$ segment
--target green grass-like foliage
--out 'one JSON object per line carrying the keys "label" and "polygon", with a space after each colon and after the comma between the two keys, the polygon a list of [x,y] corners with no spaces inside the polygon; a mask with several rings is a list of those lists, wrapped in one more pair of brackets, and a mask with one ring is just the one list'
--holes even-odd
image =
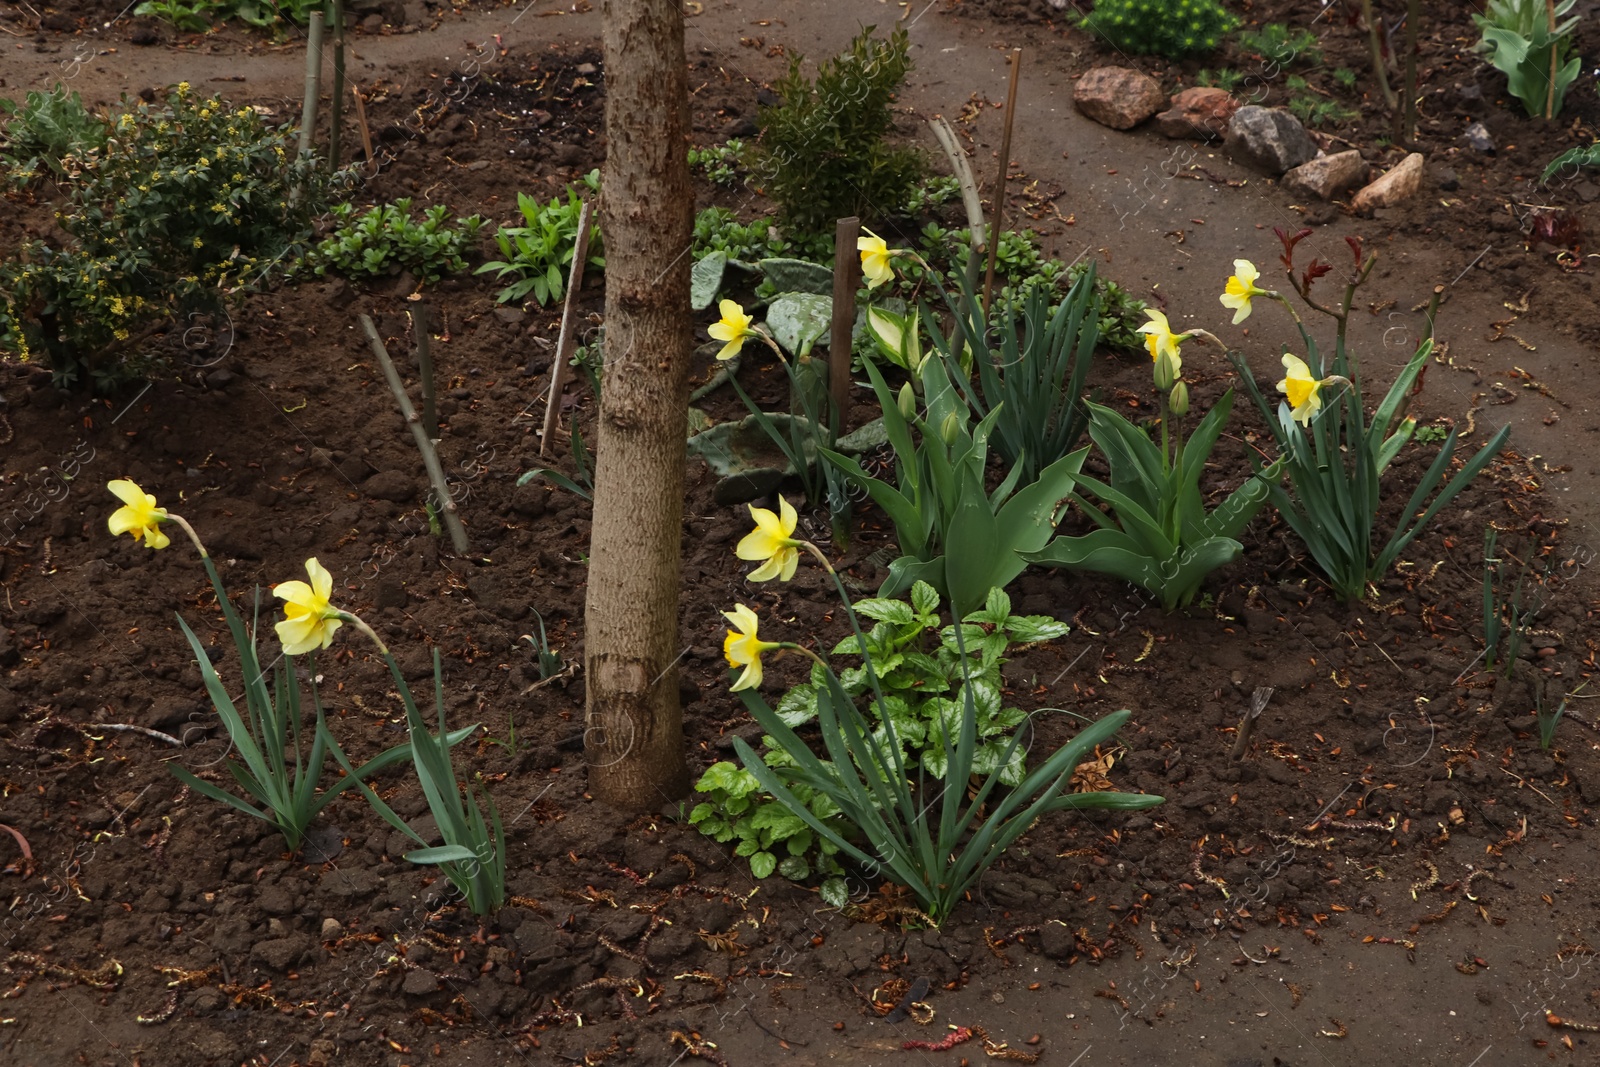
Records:
{"label": "green grass-like foliage", "polygon": [[[464,793],[451,764],[450,750],[457,736],[477,730],[476,725],[451,734],[446,728],[440,652],[436,647],[432,655],[439,735],[430,733],[392,652],[383,654],[405,707],[410,740],[406,747],[444,844],[432,847],[363,782],[356,783],[378,814],[394,828],[423,847],[404,855],[409,862],[437,865],[463,897],[473,914],[483,916],[498,910],[505,900],[505,837],[502,822],[485,786],[468,783]],[[348,774],[352,769],[335,753]]]}
{"label": "green grass-like foliage", "polygon": [[1600,141],[1589,145],[1572,148],[1558,155],[1547,165],[1540,178],[1541,184],[1547,183],[1560,172],[1566,172],[1566,177],[1574,177],[1582,167],[1600,167]]}
{"label": "green grass-like foliage", "polygon": [[449,221],[449,206],[439,203],[425,210],[420,221],[413,217],[410,197],[387,204],[377,205],[358,215],[349,203],[336,205],[332,211],[340,226],[306,258],[319,276],[331,269],[348,277],[382,276],[406,269],[430,284],[446,275],[461,273],[467,269],[465,254],[471,251],[484,220],[478,215],[456,219],[453,226]]}
{"label": "green grass-like foliage", "polygon": [[1544,0],[1491,0],[1484,15],[1472,16],[1482,35],[1474,50],[1487,53],[1491,63],[1507,77],[1507,90],[1521,102],[1529,116],[1543,115],[1550,104],[1552,117],[1560,114],[1566,91],[1576,81],[1581,69],[1581,58],[1573,54],[1573,36],[1579,16],[1568,17],[1577,0],[1564,0],[1553,8],[1554,19],[1564,19],[1552,28],[1552,10]]}
{"label": "green grass-like foliage", "polygon": [[1322,55],[1316,35],[1301,26],[1291,30],[1282,23],[1269,23],[1256,30],[1240,30],[1236,41],[1243,50],[1254,53],[1281,68],[1297,62],[1315,64],[1321,61]]}
{"label": "green grass-like foliage", "polygon": [[219,313],[230,296],[257,286],[269,270],[301,249],[326,201],[327,178],[316,160],[296,160],[293,127],[267,127],[252,108],[234,108],[219,97],[200,98],[182,83],[160,104],[124,104],[108,125],[103,145],[74,159],[58,223],[68,236],[65,242],[30,241],[14,259],[0,264],[0,339],[10,356],[48,353],[58,384],[65,386],[89,380],[104,389],[160,368],[169,357],[148,340],[157,330],[192,327],[194,316]]}
{"label": "green grass-like foliage", "polygon": [[[295,657],[284,656],[270,686],[257,654],[254,624],[248,630],[229,600],[211,559],[203,560],[228,626],[243,677],[245,712],[241,714],[194,632],[180,615],[178,621],[199,666],[203,682],[238,758],[227,760],[226,768],[248,800],[226,791],[175,763],[168,765],[175,777],[198,793],[269,823],[282,834],[291,853],[299,849],[308,827],[327,804],[347,788],[404,759],[409,749],[403,745],[390,748],[356,770],[327,727],[324,710],[312,687],[316,716],[307,753],[302,735],[302,706]],[[326,760],[330,753],[348,773],[334,785],[318,792]],[[469,728],[450,736],[449,744],[458,743],[472,732]]]}
{"label": "green grass-like foliage", "polygon": [[1020,312],[1007,305],[985,326],[981,303],[968,289],[962,301],[947,300],[951,318],[959,332],[953,340],[965,350],[976,374],[976,384],[960,371],[958,354],[940,331],[932,331],[931,340],[945,362],[947,373],[978,416],[1003,407],[1005,413],[995,425],[993,441],[1006,464],[1020,465],[1024,485],[1036,481],[1043,470],[1072,451],[1087,427],[1088,417],[1082,398],[1099,335],[1099,320],[1094,304],[1096,277],[1092,263],[1058,303],[1054,287],[1034,286],[1025,288]]}
{"label": "green grass-like foliage", "polygon": [[41,166],[60,179],[77,170],[79,160],[103,146],[109,131],[105,120],[88,111],[75,91],[69,94],[63,85],[58,84],[49,92],[29,91],[21,102],[0,98],[0,111],[8,116],[0,135],[3,139],[4,150],[0,157],[6,168],[8,181],[15,186],[28,186],[41,174]]}
{"label": "green grass-like foliage", "polygon": [[[824,759],[752,689],[740,693],[748,710],[789,760],[771,766],[738,736],[734,747],[745,769],[794,817],[837,849],[837,855],[910,888],[931,923],[942,924],[989,867],[1042,816],[1052,811],[1095,808],[1141,810],[1163,802],[1158,796],[1109,792],[1072,793],[1069,786],[1075,767],[1129,719],[1129,711],[1117,711],[1089,725],[1006,789],[1002,778],[1022,744],[1022,734],[1012,734],[988,774],[978,774],[979,710],[975,686],[963,685],[950,713],[940,715],[944,773],[936,778],[927,767],[910,765],[882,680],[870,655],[863,665],[872,712],[863,711],[836,672],[824,668],[814,703]],[[797,792],[802,789],[825,799],[861,836],[846,836],[837,824],[819,818]],[[977,639],[982,627],[955,627],[958,660],[967,660],[966,642]],[[868,648],[842,585],[837,585],[859,640]]]}
{"label": "green grass-like foliage", "polygon": [[[1352,379],[1353,386],[1326,386],[1329,393],[1338,390],[1306,428],[1296,422],[1286,401],[1273,411],[1240,356],[1233,354],[1234,363],[1275,438],[1294,493],[1273,482],[1269,487],[1271,502],[1302,541],[1338,596],[1351,603],[1362,598],[1368,585],[1386,575],[1398,557],[1433,517],[1454,499],[1506,443],[1511,427],[1504,427],[1446,482],[1455,453],[1456,434],[1452,432],[1407,502],[1387,542],[1374,552],[1374,537],[1383,500],[1382,474],[1414,434],[1416,420],[1402,415],[1402,409],[1435,347],[1431,338],[1424,341],[1391,386],[1369,420],[1363,402],[1363,393],[1340,335],[1329,373]],[[1314,373],[1322,363],[1314,340],[1302,326],[1301,332]]]}
{"label": "green grass-like foliage", "polygon": [[[907,763],[938,781],[948,780],[949,760],[970,690],[976,719],[972,773],[984,776],[998,772],[1002,786],[1016,787],[1026,775],[1026,753],[1010,739],[1028,716],[1018,708],[1003,706],[1001,668],[1011,645],[1046,641],[1067,634],[1069,626],[1046,616],[1013,616],[1009,597],[993,589],[983,609],[967,616],[959,639],[953,625],[941,627],[938,593],[920,581],[912,589],[909,600],[878,599],[858,601],[856,611],[876,621],[869,632],[844,638],[830,654],[860,656],[864,644],[884,699],[865,703],[880,742],[886,741],[890,727],[874,718],[887,712]],[[690,812],[689,821],[720,842],[739,840],[734,853],[748,857],[757,878],[778,872],[797,882],[821,875],[820,894],[832,907],[845,904],[845,884],[835,845],[762,790],[758,778],[733,762],[710,766],[695,788],[709,797]],[[801,730],[818,722],[818,698],[828,687],[826,671],[814,664],[809,681],[793,687],[782,698],[775,712],[786,725]],[[802,784],[791,788],[812,814],[847,839],[862,842],[863,834],[826,795]],[[855,699],[872,695],[871,673],[864,664],[839,672],[840,685]],[[762,761],[769,767],[792,767],[796,761],[769,736],[763,739]]]}
{"label": "green grass-like foliage", "polygon": [[911,66],[906,30],[897,28],[886,41],[873,38],[873,27],[867,27],[842,54],[819,64],[815,82],[803,76],[801,56],[793,58],[787,75],[773,86],[784,102],[758,114],[761,135],[749,157],[755,183],[778,204],[780,219],[786,228],[799,233],[832,232],[836,218],[855,215],[870,223],[901,212],[927,165],[916,148],[891,146],[886,140],[893,128],[892,103]]}
{"label": "green grass-like foliage", "polygon": [[1096,0],[1093,11],[1081,19],[1081,27],[1122,51],[1135,54],[1152,54],[1175,58],[1212,52],[1220,46],[1224,37],[1238,26],[1239,21],[1216,0]]}
{"label": "green grass-like foliage", "polygon": [[[518,207],[524,221],[522,226],[500,227],[495,236],[503,259],[483,263],[474,273],[495,272],[497,279],[515,278],[496,296],[499,303],[521,302],[531,297],[541,306],[561,300],[565,294],[566,278],[574,253],[582,201],[577,190],[569,188],[566,198],[557,197],[545,204],[526,194],[518,192]],[[603,268],[602,239],[597,219],[591,219],[589,267]],[[598,193],[600,186],[599,172],[595,169],[583,178],[583,183],[591,192]]]}
{"label": "green grass-like foliage", "polygon": [[1045,551],[1029,557],[1032,562],[1106,574],[1131,582],[1154,595],[1167,611],[1192,602],[1205,578],[1214,570],[1238,559],[1243,550],[1238,535],[1268,500],[1268,485],[1275,483],[1281,469],[1281,461],[1252,476],[1214,508],[1207,510],[1199,481],[1232,409],[1233,393],[1230,388],[1186,439],[1174,432],[1170,455],[1165,425],[1158,448],[1147,433],[1110,408],[1091,403],[1090,435],[1107,459],[1110,469],[1109,485],[1080,474],[1077,485],[1114,509],[1111,517],[1079,498],[1082,510],[1099,527],[1086,535],[1057,538]]}

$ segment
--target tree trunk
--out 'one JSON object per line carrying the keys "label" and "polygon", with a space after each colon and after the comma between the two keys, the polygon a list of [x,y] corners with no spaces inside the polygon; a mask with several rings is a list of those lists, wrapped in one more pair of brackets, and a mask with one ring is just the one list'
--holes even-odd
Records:
{"label": "tree trunk", "polygon": [[609,806],[630,811],[653,809],[685,797],[689,785],[678,693],[678,603],[688,375],[692,343],[688,296],[693,202],[686,159],[689,116],[682,10],[676,0],[602,0],[607,152],[602,177],[601,224],[607,260],[603,375],[586,614],[586,753],[590,793]]}

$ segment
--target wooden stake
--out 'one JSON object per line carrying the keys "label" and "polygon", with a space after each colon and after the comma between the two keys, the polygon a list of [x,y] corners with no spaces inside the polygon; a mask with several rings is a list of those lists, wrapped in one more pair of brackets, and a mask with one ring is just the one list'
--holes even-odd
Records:
{"label": "wooden stake", "polygon": [[439,502],[439,512],[448,531],[455,551],[459,556],[468,553],[469,544],[435,448],[405,390],[403,382],[371,318],[361,313],[359,320],[373,353],[379,361],[387,381],[421,453],[428,476]]}
{"label": "wooden stake", "polygon": [[1548,29],[1552,36],[1549,64],[1549,73],[1547,99],[1544,114],[1546,120],[1553,120],[1555,99],[1558,53],[1558,44],[1554,37],[1556,26],[1555,0],[1547,0],[1547,11]]}
{"label": "wooden stake", "polygon": [[1014,48],[1011,53],[1011,70],[1007,101],[1005,123],[1000,156],[999,174],[993,206],[993,220],[989,228],[988,254],[983,293],[983,309],[986,323],[991,302],[998,246],[1001,234],[1012,136],[1022,48]]}
{"label": "wooden stake", "polygon": [[369,175],[374,172],[374,153],[370,129],[364,111],[364,99],[358,87],[352,82],[351,93],[362,138],[363,147]]}
{"label": "wooden stake", "polygon": [[561,397],[568,375],[568,366],[576,346],[576,331],[574,323],[578,291],[581,287],[589,248],[593,207],[590,201],[585,200],[581,205],[573,257],[556,352],[551,369],[549,392],[540,443],[540,455],[545,455],[558,423]]}
{"label": "wooden stake", "polygon": [[413,309],[411,314],[423,403],[423,427],[432,441],[440,440],[436,407],[436,381],[431,352],[431,326],[426,305],[419,302]]}
{"label": "wooden stake", "polygon": [[860,263],[856,248],[860,225],[859,216],[837,219],[828,381],[830,402],[830,436],[834,441],[844,431],[852,358],[852,336],[855,319],[855,295],[859,285]]}

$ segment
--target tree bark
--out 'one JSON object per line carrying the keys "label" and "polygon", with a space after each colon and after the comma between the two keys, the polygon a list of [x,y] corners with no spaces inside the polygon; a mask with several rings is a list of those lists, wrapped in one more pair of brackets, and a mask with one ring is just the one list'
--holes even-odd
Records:
{"label": "tree bark", "polygon": [[685,797],[689,785],[678,693],[678,604],[688,376],[692,342],[688,300],[693,203],[686,158],[689,117],[682,9],[676,0],[601,0],[607,151],[602,177],[601,222],[607,255],[603,374],[586,613],[586,752],[589,790],[597,800],[624,811],[650,810]]}

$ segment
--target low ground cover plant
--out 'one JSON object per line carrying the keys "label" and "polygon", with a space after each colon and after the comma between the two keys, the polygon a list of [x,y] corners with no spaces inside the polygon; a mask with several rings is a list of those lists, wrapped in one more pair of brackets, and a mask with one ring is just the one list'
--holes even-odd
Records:
{"label": "low ground cover plant", "polygon": [[320,276],[330,269],[352,278],[384,276],[406,269],[425,282],[435,282],[445,275],[463,273],[467,268],[466,256],[474,251],[478,233],[484,221],[481,216],[457,217],[452,225],[448,205],[436,204],[423,212],[421,220],[414,219],[410,197],[387,204],[376,205],[358,216],[353,205],[346,203],[333,206],[334,219],[341,225],[305,257],[305,264]]}
{"label": "low ground cover plant", "polygon": [[76,172],[82,159],[103,146],[109,133],[108,122],[85,108],[77,91],[69,93],[64,85],[58,84],[49,92],[29,91],[21,101],[0,98],[0,111],[7,115],[0,132],[4,147],[0,160],[5,165],[8,184],[25,188],[47,172],[60,180]]}

